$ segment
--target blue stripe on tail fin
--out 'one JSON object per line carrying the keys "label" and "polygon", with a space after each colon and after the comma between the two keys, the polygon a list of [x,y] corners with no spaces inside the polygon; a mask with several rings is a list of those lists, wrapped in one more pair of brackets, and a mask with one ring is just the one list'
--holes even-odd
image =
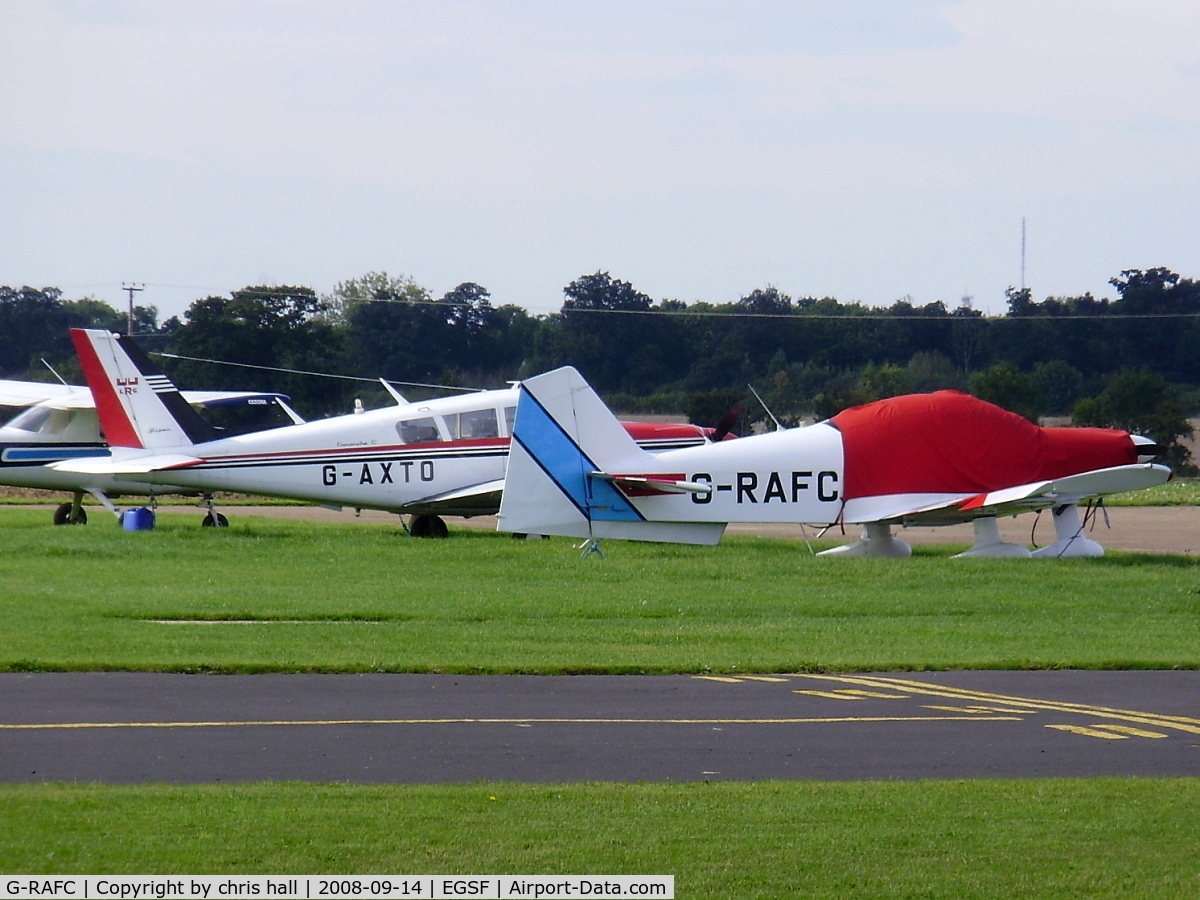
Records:
{"label": "blue stripe on tail fin", "polygon": [[596,521],[644,521],[643,517],[611,483],[590,476],[599,468],[551,416],[532,394],[522,386],[520,392],[513,438],[556,485],[586,519]]}

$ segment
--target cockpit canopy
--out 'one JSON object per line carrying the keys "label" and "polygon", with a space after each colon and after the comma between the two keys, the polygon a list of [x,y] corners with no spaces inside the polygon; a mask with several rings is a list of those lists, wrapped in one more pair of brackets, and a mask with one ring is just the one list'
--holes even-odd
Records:
{"label": "cockpit canopy", "polygon": [[406,444],[425,443],[448,441],[493,439],[510,435],[514,408],[504,408],[504,432],[501,431],[499,410],[495,407],[488,407],[437,416],[424,415],[397,421],[396,430],[401,441]]}
{"label": "cockpit canopy", "polygon": [[38,405],[22,410],[3,426],[45,439],[52,438],[76,441],[101,441],[101,434],[97,415],[92,408],[56,408]]}

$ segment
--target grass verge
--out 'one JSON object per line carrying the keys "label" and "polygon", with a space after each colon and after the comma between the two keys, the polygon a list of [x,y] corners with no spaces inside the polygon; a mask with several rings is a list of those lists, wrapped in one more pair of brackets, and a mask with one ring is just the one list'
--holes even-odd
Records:
{"label": "grass verge", "polygon": [[1200,505],[1200,478],[1176,478],[1168,483],[1144,490],[1115,494],[1105,498],[1106,506],[1195,506]]}
{"label": "grass verge", "polygon": [[343,874],[674,874],[679,897],[1194,897],[1200,894],[1200,866],[1195,855],[1200,779],[1058,779],[1035,781],[962,781],[899,783],[757,783],[387,786],[280,784],[109,787],[93,785],[1,786],[0,869],[7,873],[184,874],[262,873]]}
{"label": "grass verge", "polygon": [[1200,561],[1183,557],[1115,553],[1098,560],[951,560],[955,547],[920,548],[909,561],[814,558],[797,542],[734,536],[715,548],[625,543],[612,544],[608,559],[581,559],[565,540],[519,541],[490,532],[459,531],[448,541],[409,540],[397,529],[245,518],[229,529],[205,529],[164,516],[155,532],[126,533],[109,524],[55,529],[37,511],[0,510],[6,547],[0,558],[0,670],[313,671],[435,671],[465,673],[644,673],[730,671],[883,670],[935,668],[1200,668]]}

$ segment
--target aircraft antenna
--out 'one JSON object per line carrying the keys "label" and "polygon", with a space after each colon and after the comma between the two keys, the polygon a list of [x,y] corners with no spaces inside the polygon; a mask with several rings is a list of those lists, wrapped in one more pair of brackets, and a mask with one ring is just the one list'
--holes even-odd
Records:
{"label": "aircraft antenna", "polygon": [[777,431],[785,430],[785,427],[766,404],[752,385],[748,384],[747,386],[774,423]]}
{"label": "aircraft antenna", "polygon": [[73,390],[74,386],[70,385],[43,357],[40,360],[46,367],[63,385],[68,387]]}
{"label": "aircraft antenna", "polygon": [[385,389],[394,399],[398,406],[403,406],[410,405],[408,400],[385,379],[382,378],[378,379]]}

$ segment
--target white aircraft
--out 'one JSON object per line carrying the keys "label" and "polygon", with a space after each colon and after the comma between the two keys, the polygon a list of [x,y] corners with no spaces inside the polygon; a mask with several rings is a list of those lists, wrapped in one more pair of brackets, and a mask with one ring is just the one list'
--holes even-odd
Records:
{"label": "white aircraft", "polygon": [[[46,464],[64,460],[109,457],[110,449],[103,436],[91,393],[87,387],[71,385],[0,380],[0,406],[21,409],[11,420],[0,426],[0,484],[72,492],[73,501],[59,505],[54,514],[55,524],[84,524],[88,520],[81,502],[86,492],[116,514],[112,499],[126,494],[147,495],[156,491],[151,483],[111,475],[71,473],[48,468]],[[185,403],[207,407],[234,405],[278,405],[295,423],[303,421],[287,404],[283,395],[256,392],[205,391],[182,393]],[[206,517],[205,524],[215,524]]]}
{"label": "white aircraft", "polygon": [[[50,465],[57,472],[135,479],[150,484],[210,492],[222,490],[300,499],[335,508],[378,509],[414,516],[407,527],[417,536],[446,536],[442,515],[472,517],[498,511],[517,396],[514,388],[411,403],[394,392],[397,406],[221,439],[207,441],[199,429],[199,419],[167,378],[131,340],[104,331],[72,329],[72,335],[103,426],[113,450],[111,458],[66,460]],[[622,432],[645,448],[661,450],[701,444],[726,436],[697,426],[629,423]]]}
{"label": "white aircraft", "polygon": [[[1104,549],[1084,535],[1077,506],[1106,494],[1159,485],[1172,477],[1169,468],[1149,462],[1161,450],[1148,438],[1108,429],[1044,428],[968,395],[952,391],[904,396],[852,408],[814,425],[653,455],[643,452],[627,436],[591,388],[573,368],[562,368],[521,383],[511,454],[499,517],[499,530],[568,536],[716,544],[729,522],[791,522],[825,526],[863,524],[862,539],[824,552],[852,556],[907,557],[911,547],[891,534],[892,525],[940,525],[973,521],[976,543],[962,556],[1100,556]],[[1036,552],[1000,539],[996,516],[1051,507],[1057,540]]]}

